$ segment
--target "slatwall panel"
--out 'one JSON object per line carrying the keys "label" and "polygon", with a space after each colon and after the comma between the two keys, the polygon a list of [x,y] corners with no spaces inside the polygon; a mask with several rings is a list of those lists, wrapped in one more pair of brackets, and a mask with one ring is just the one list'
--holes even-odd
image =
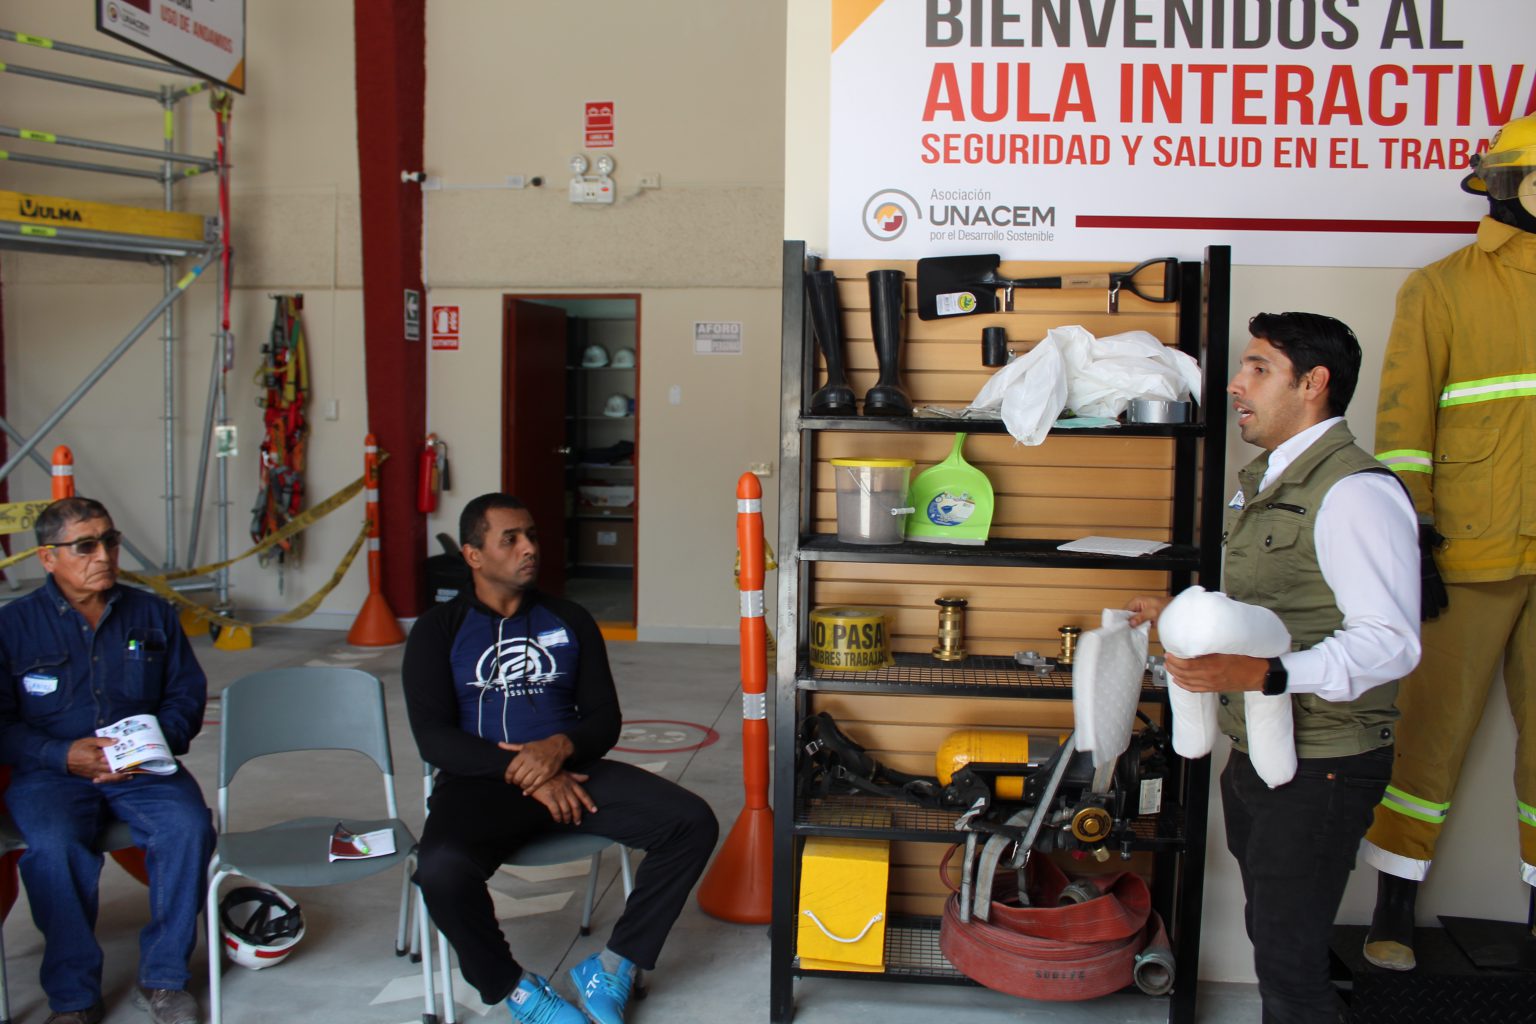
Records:
{"label": "slatwall panel", "polygon": [[[1010,656],[1022,649],[1057,655],[1060,626],[1097,627],[1104,607],[1121,608],[1136,594],[1167,592],[1168,573],[1142,570],[1084,570],[825,561],[811,563],[810,606],[851,605],[874,607],[886,613],[891,650],[927,654],[936,643],[937,597],[965,597],[965,647],[969,654]],[[1042,446],[1023,446],[1006,434],[971,432],[964,448],[965,459],[988,475],[996,494],[992,538],[1067,539],[1093,534],[1171,540],[1175,446],[1171,438],[1053,435]],[[901,384],[916,404],[964,406],[996,371],[981,365],[981,332],[987,326],[1004,326],[1013,352],[1025,352],[1051,328],[1076,324],[1097,336],[1144,329],[1171,346],[1177,339],[1177,305],[1150,303],[1122,291],[1118,315],[1109,315],[1104,291],[1015,290],[1015,311],[926,322],[916,318],[916,264],[825,260],[821,267],[838,275],[848,381],[860,401],[878,377],[870,326],[866,271],[899,267],[907,273]],[[1001,699],[818,692],[811,695],[809,711],[829,711],[847,734],[883,763],[907,773],[933,774],[936,748],[953,730],[976,727],[1063,733],[1073,728],[1070,700]],[[836,533],[834,458],[912,458],[914,475],[949,455],[952,434],[818,431],[814,441],[812,532]],[[937,867],[947,847],[940,843],[892,842],[890,912],[939,916],[947,894]],[[998,273],[1012,278],[1123,270],[1128,263],[1003,263]],[[1151,876],[1151,855],[1137,854],[1131,861],[1068,860],[1062,864],[1073,876],[1126,869]],[[816,386],[825,383],[825,367],[818,348]],[[1158,290],[1161,269],[1148,274],[1148,291]],[[1144,704],[1142,711],[1159,721],[1162,708]],[[950,876],[958,885],[960,860],[952,861]]]}

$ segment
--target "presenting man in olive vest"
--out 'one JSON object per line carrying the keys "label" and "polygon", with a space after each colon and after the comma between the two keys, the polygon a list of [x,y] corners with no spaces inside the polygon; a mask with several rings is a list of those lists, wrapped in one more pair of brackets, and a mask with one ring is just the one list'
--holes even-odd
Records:
{"label": "presenting man in olive vest", "polygon": [[[1260,314],[1250,321],[1251,338],[1229,388],[1242,438],[1265,452],[1239,472],[1239,488],[1229,502],[1224,529],[1224,589],[1232,599],[1273,609],[1291,633],[1292,652],[1269,659],[1230,654],[1165,659],[1171,676],[1187,690],[1220,693],[1220,722],[1234,745],[1221,779],[1227,846],[1239,863],[1246,898],[1245,921],[1254,951],[1265,1024],[1338,1024],[1341,1006],[1328,974],[1328,947],[1332,926],[1363,835],[1392,772],[1396,682],[1418,662],[1420,573],[1416,515],[1401,485],[1356,443],[1343,418],[1358,378],[1362,351],[1350,328],[1333,318],[1313,313]],[[1271,789],[1257,774],[1249,757],[1242,691],[1291,695],[1298,770],[1290,781]],[[1156,620],[1168,597],[1135,598],[1132,623]]]}

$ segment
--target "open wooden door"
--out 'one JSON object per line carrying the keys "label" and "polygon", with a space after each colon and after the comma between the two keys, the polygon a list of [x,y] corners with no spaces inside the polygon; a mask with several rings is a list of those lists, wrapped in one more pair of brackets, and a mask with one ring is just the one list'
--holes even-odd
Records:
{"label": "open wooden door", "polygon": [[565,478],[567,461],[566,404],[567,316],[562,309],[509,297],[505,298],[502,415],[502,489],[521,498],[531,512],[540,535],[541,559],[539,586],[548,593],[562,596],[565,586],[566,539]]}

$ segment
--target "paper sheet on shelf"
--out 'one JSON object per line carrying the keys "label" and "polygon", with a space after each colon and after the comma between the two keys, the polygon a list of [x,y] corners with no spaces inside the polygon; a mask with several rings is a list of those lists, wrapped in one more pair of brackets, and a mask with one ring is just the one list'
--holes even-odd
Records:
{"label": "paper sheet on shelf", "polygon": [[1133,557],[1150,554],[1169,547],[1169,543],[1156,541],[1102,536],[1090,536],[1058,545],[1058,550],[1072,552],[1106,554]]}

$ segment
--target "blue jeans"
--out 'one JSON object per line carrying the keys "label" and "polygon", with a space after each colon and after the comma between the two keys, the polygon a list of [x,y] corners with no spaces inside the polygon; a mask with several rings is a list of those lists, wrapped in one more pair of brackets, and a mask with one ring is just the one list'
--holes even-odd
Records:
{"label": "blue jeans", "polygon": [[1228,849],[1238,861],[1246,899],[1245,922],[1253,946],[1264,1024],[1338,1024],[1343,1006],[1329,978],[1329,943],[1336,914],[1362,838],[1391,775],[1393,747],[1386,747],[1347,757],[1300,759],[1294,779],[1271,790],[1256,773],[1248,756],[1233,749],[1221,779]]}
{"label": "blue jeans", "polygon": [[82,1009],[101,1001],[102,951],[94,936],[102,858],[92,844],[103,823],[115,818],[129,824],[135,843],[145,850],[149,879],[150,922],[140,933],[139,984],[146,988],[185,989],[189,978],[188,961],[196,943],[198,921],[214,839],[210,812],[195,780],[184,768],[169,776],[138,775],[121,782],[98,785],[80,777],[44,771],[16,774],[4,797],[28,848],[18,862],[35,923],[46,940],[39,979],[54,1013]]}

